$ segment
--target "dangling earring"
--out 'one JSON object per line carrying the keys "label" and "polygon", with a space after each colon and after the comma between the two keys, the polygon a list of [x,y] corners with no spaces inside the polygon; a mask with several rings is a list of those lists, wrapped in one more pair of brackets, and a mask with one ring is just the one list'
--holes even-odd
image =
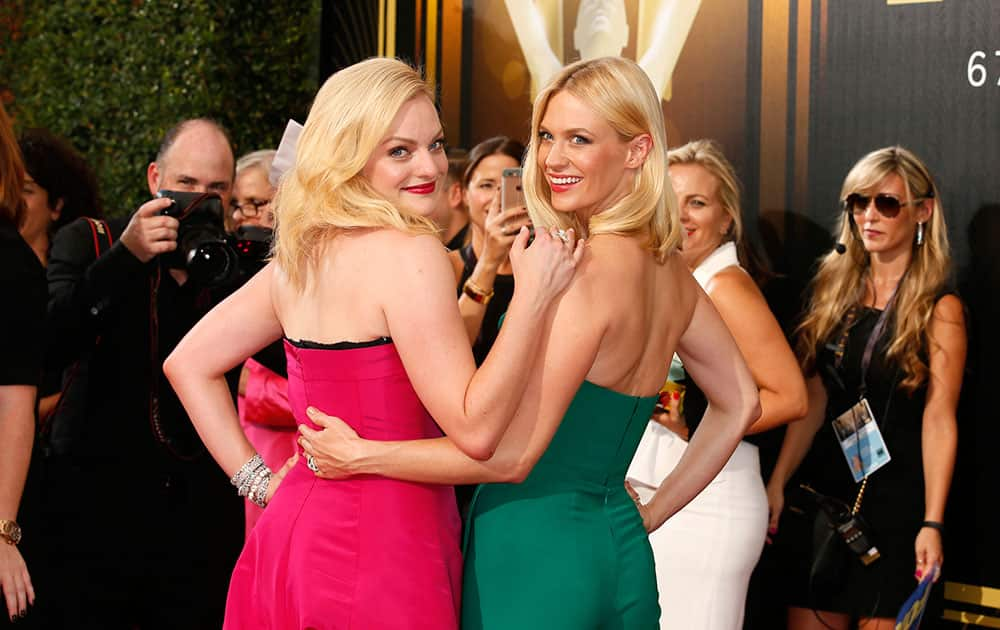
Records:
{"label": "dangling earring", "polygon": [[916,246],[922,246],[924,239],[924,223],[918,223],[916,233]]}

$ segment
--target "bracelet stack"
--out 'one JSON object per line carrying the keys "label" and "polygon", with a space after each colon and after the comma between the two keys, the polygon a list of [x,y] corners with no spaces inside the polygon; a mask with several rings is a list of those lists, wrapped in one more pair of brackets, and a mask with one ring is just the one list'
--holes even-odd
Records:
{"label": "bracelet stack", "polygon": [[236,487],[239,496],[245,497],[250,501],[262,508],[267,507],[266,492],[273,472],[268,468],[259,454],[255,454],[230,479],[232,485]]}

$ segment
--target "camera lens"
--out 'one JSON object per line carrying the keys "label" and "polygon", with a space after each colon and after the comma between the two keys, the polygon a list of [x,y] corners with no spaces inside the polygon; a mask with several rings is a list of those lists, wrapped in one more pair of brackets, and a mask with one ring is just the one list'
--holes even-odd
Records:
{"label": "camera lens", "polygon": [[224,241],[203,241],[189,251],[186,268],[194,280],[206,286],[216,286],[226,283],[235,277],[238,266],[236,254]]}

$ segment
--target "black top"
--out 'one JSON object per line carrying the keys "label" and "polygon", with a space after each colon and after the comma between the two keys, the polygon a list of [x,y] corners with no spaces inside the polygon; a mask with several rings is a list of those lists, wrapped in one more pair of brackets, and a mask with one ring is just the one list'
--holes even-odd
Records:
{"label": "black top", "polygon": [[[500,318],[506,313],[514,291],[514,277],[510,275],[499,275],[495,277],[493,289],[495,294],[487,306],[478,337],[472,348],[477,367],[482,364],[499,333]],[[464,283],[472,274],[477,262],[471,243],[459,250],[464,264],[462,273],[458,288],[458,297],[462,295]]]}
{"label": "black top", "polygon": [[[866,396],[886,444],[892,461],[871,475],[863,498],[862,512],[872,525],[881,531],[901,530],[909,534],[922,521],[924,509],[924,489],[921,438],[923,412],[926,399],[926,383],[910,395],[898,387],[905,375],[899,365],[887,363],[885,354],[891,340],[892,322],[888,330],[876,344],[868,371]],[[833,430],[832,421],[860,400],[862,354],[882,311],[871,308],[861,308],[856,321],[849,333],[842,362],[838,370],[832,346],[837,343],[840,333],[819,351],[816,366],[826,388],[828,399],[824,424],[817,433],[801,468],[800,476],[818,491],[852,503],[860,485],[854,481]]]}
{"label": "black top", "polygon": [[4,307],[0,309],[0,349],[0,385],[38,385],[41,377],[43,358],[44,320],[47,297],[44,268],[31,248],[23,239],[13,225],[0,222],[0,285],[8,297]]}
{"label": "black top", "polygon": [[469,229],[469,223],[468,223],[455,234],[445,245],[448,250],[457,250],[462,247]]}
{"label": "black top", "polygon": [[[86,459],[90,465],[102,468],[120,468],[121,459],[135,461],[129,475],[137,484],[144,478],[156,478],[165,469],[173,469],[180,455],[214,466],[162,371],[162,363],[184,334],[209,310],[215,300],[209,291],[190,281],[180,286],[156,258],[144,265],[118,239],[128,218],[108,222],[115,243],[95,259],[92,230],[86,219],[79,219],[60,230],[53,240],[48,267],[50,359],[69,366],[82,359],[87,371],[84,382],[73,382],[65,396],[73,408],[58,413],[73,416],[73,457]],[[153,401],[166,442],[155,437]]]}
{"label": "black top", "polygon": [[383,336],[371,340],[355,342],[356,341],[344,341],[329,343],[319,342],[308,340],[298,340],[286,338],[290,344],[298,348],[305,349],[334,350],[341,350],[365,348],[387,345],[392,343],[392,338]]}

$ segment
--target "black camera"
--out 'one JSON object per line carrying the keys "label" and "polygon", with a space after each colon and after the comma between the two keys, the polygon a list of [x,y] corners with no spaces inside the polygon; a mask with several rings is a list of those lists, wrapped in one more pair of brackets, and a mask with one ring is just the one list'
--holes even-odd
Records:
{"label": "black camera", "polygon": [[227,240],[224,224],[224,213],[220,196],[211,193],[186,192],[162,190],[156,196],[171,199],[174,203],[160,213],[178,219],[180,223],[176,250],[161,256],[162,263],[169,268],[186,270],[193,280],[205,286],[219,286],[233,281],[240,272],[237,253]]}
{"label": "black camera", "polygon": [[880,553],[874,543],[870,528],[860,514],[853,512],[847,504],[837,498],[822,494],[805,484],[800,484],[800,488],[807,492],[815,501],[818,508],[825,514],[828,527],[834,529],[847,546],[857,557],[862,564],[867,566],[879,559]]}
{"label": "black camera", "polygon": [[273,241],[273,230],[265,227],[248,225],[242,225],[233,233],[227,235],[227,242],[237,255],[240,275],[251,276],[264,267],[270,254]]}

